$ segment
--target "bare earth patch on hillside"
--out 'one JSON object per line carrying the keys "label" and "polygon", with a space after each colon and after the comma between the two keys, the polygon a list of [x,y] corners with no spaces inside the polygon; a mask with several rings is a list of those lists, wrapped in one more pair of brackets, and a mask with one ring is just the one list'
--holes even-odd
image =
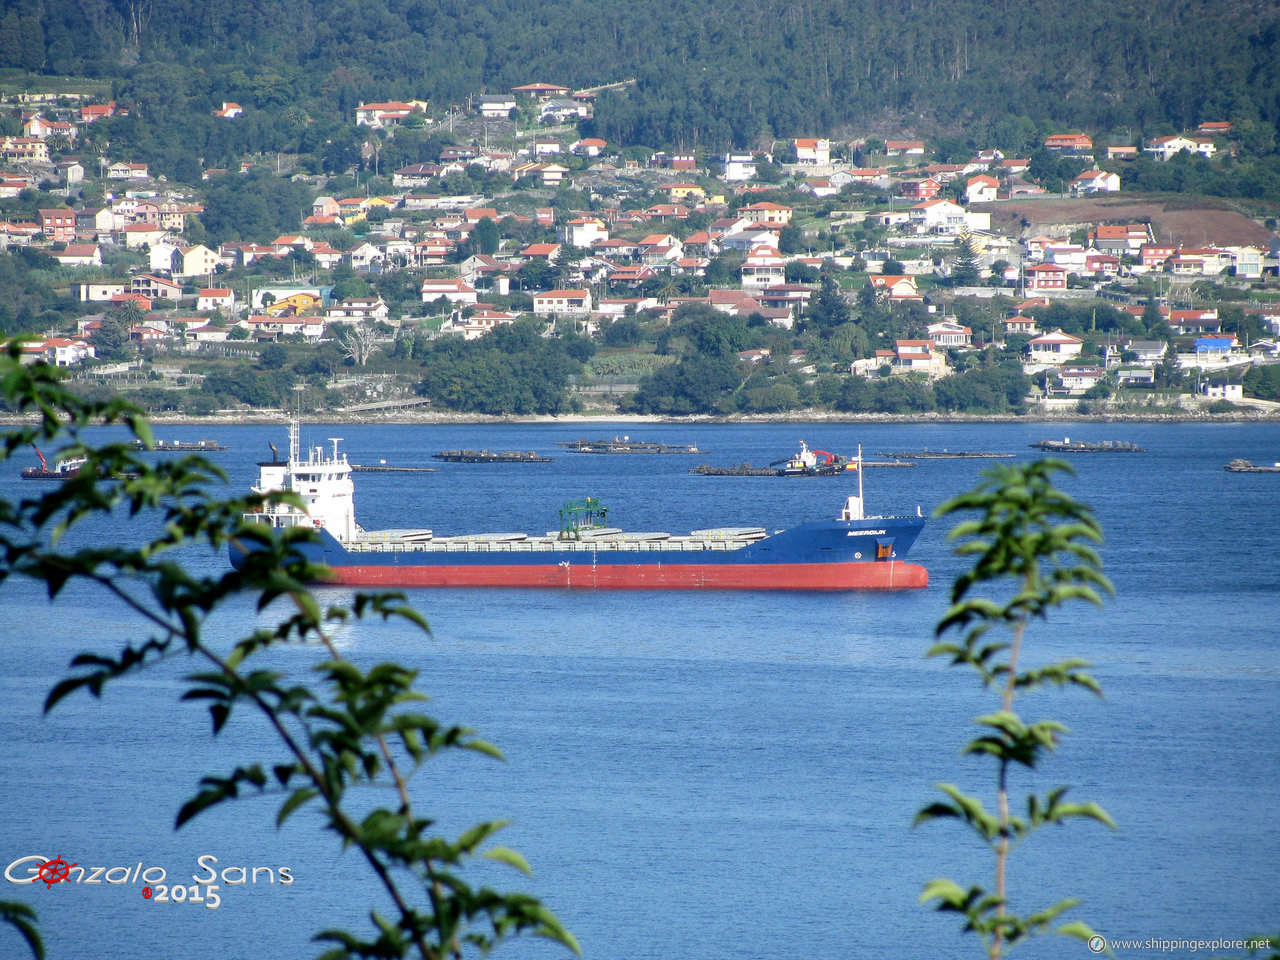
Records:
{"label": "bare earth patch on hillside", "polygon": [[979,204],[975,204],[972,209],[991,213],[993,229],[1017,235],[1029,236],[1041,233],[1062,233],[1085,224],[1106,223],[1151,222],[1158,242],[1195,247],[1205,245],[1256,245],[1265,247],[1270,234],[1262,225],[1237,212],[1211,200],[1198,201],[1183,199],[1152,200],[1101,197],[1072,199],[1035,199]]}

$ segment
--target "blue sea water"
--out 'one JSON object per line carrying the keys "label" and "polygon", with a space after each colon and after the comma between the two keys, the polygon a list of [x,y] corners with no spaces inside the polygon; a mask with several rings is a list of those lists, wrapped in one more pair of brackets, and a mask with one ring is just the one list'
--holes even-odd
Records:
{"label": "blue sea water", "polygon": [[[989,767],[959,755],[976,715],[993,707],[968,674],[923,657],[961,565],[935,520],[911,553],[932,575],[928,591],[889,594],[410,591],[433,631],[357,623],[338,631],[343,653],[364,664],[394,659],[418,667],[436,717],[473,727],[507,754],[504,764],[466,755],[431,763],[415,779],[415,801],[450,833],[487,818],[512,820],[501,839],[530,859],[533,877],[480,867],[474,878],[539,894],[574,932],[590,960],[753,960],[767,954],[816,960],[979,956],[977,942],[915,902],[925,881],[940,876],[990,886],[990,856],[955,824],[910,825],[941,780],[990,796]],[[1009,883],[1015,907],[1028,912],[1070,895],[1084,901],[1074,914],[1113,939],[1231,939],[1280,930],[1280,727],[1274,722],[1279,688],[1280,475],[1227,475],[1221,465],[1238,456],[1264,463],[1280,458],[1280,426],[1255,424],[1077,425],[1072,438],[1134,440],[1148,453],[1074,456],[1070,492],[1093,505],[1108,537],[1102,555],[1118,596],[1101,608],[1063,609],[1029,631],[1028,658],[1045,661],[1076,655],[1092,662],[1106,698],[1054,690],[1025,700],[1026,716],[1061,718],[1071,729],[1055,758],[1012,794],[1070,783],[1072,799],[1099,801],[1120,829],[1082,822],[1041,832],[1014,854]],[[367,867],[303,812],[276,831],[277,798],[242,798],[174,832],[173,815],[204,775],[283,758],[264,728],[245,713],[216,741],[201,708],[177,703],[183,674],[199,667],[180,659],[112,687],[100,701],[79,694],[43,718],[40,704],[76,652],[114,649],[139,631],[104,595],[82,587],[50,605],[33,583],[0,586],[0,638],[8,670],[0,679],[0,862],[39,854],[86,866],[164,868],[170,879],[193,884],[215,856],[215,869],[269,867],[276,882],[221,886],[222,906],[144,901],[141,884],[0,884],[0,899],[31,903],[54,960],[300,958],[321,952],[308,938],[325,926],[360,926],[378,902]],[[802,439],[823,450],[984,449],[1034,456],[1027,443],[1061,434],[1040,424],[953,425],[556,425],[305,427],[311,446],[338,435],[355,463],[427,464],[438,449],[534,449],[556,458],[549,464],[442,465],[434,474],[357,474],[357,514],[368,529],[425,525],[444,533],[552,529],[565,499],[599,495],[620,527],[678,532],[715,525],[785,526],[834,514],[848,492],[846,479],[701,478],[686,472],[697,463],[765,463],[791,453]],[[869,512],[926,512],[973,485],[990,461],[942,460],[866,473]],[[165,439],[215,437],[233,448],[215,457],[241,491],[281,427],[162,429]],[[568,454],[553,441],[621,435],[704,447],[705,455],[629,457]],[[1048,939],[1017,950],[1029,959],[1091,955],[1078,942]],[[557,947],[521,939],[498,950],[508,958],[565,956]],[[254,611],[239,607],[213,625],[228,641],[253,623]],[[13,463],[0,465],[0,495],[31,495]],[[313,654],[297,649],[276,656],[282,669],[305,672]],[[19,938],[0,926],[0,959],[24,956]],[[135,536],[126,524],[98,536]]]}

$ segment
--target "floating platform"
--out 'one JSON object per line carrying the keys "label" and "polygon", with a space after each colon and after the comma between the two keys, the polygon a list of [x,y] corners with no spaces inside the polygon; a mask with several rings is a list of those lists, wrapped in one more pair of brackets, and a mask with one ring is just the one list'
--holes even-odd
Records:
{"label": "floating platform", "polygon": [[627,437],[616,438],[612,440],[591,440],[581,439],[574,441],[556,441],[557,445],[567,448],[569,452],[582,453],[615,454],[687,454],[704,453],[694,444],[671,444],[631,440]]}
{"label": "floating platform", "polygon": [[388,473],[395,472],[438,472],[439,468],[434,467],[412,466],[394,466],[383,464],[361,465],[363,464],[351,464],[351,468],[353,472],[384,472]]}
{"label": "floating platform", "polygon": [[976,459],[1009,458],[1016,457],[1014,453],[982,451],[951,451],[945,450],[939,451],[926,448],[921,451],[886,452],[880,451],[876,455],[902,460],[939,459]]}
{"label": "floating platform", "polygon": [[1237,458],[1229,462],[1223,469],[1228,472],[1247,473],[1280,473],[1280,463],[1274,463],[1271,465],[1255,465],[1251,461]]}
{"label": "floating platform", "polygon": [[145,450],[149,449],[156,452],[209,452],[226,451],[231,447],[212,440],[184,441],[175,441],[155,440],[150,448],[140,440],[134,440],[131,444],[135,449]]}
{"label": "floating platform", "polygon": [[433,455],[433,459],[451,462],[472,463],[510,463],[549,462],[554,458],[542,456],[532,451],[520,451],[454,450],[441,452]]}
{"label": "floating platform", "polygon": [[[705,464],[692,468],[689,472],[697,475],[708,476],[769,477],[820,476],[849,476],[852,472],[843,466],[826,469],[824,465],[819,465],[806,472],[772,466],[764,467],[755,467],[748,463],[727,467],[717,467]],[[916,462],[896,460],[894,461],[862,461],[862,468],[903,468],[916,467]]]}
{"label": "floating platform", "polygon": [[1073,441],[1066,437],[1062,440],[1041,440],[1028,446],[1048,452],[1069,453],[1116,452],[1131,453],[1146,452],[1146,448],[1140,446],[1134,443],[1125,441],[1105,441],[1095,442]]}

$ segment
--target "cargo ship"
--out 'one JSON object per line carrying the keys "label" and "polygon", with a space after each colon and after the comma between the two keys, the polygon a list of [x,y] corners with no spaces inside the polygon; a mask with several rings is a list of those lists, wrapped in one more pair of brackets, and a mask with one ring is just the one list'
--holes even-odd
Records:
{"label": "cargo ship", "polygon": [[[608,525],[608,509],[595,498],[572,502],[560,511],[559,530],[545,534],[505,533],[439,534],[428,528],[366,530],[356,521],[352,467],[338,448],[340,438],[329,438],[333,448],[301,449],[298,423],[289,425],[290,456],[260,463],[256,492],[289,491],[300,497],[305,509],[279,504],[244,518],[280,529],[303,527],[315,530],[316,540],[297,547],[306,559],[326,566],[325,582],[356,587],[533,587],[603,589],[712,589],[885,590],[927,587],[927,569],[903,560],[926,523],[918,507],[914,516],[864,516],[860,470],[857,495],[848,496],[838,516],[771,533],[759,526],[702,529],[681,535],[658,532],[630,532]],[[229,549],[231,563],[238,566],[252,546],[234,539]]]}

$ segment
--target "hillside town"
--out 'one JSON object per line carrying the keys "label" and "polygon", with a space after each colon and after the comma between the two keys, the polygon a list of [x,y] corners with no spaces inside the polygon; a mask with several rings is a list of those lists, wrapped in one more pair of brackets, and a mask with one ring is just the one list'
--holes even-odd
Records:
{"label": "hillside town", "polygon": [[[172,183],[92,135],[96,124],[129,111],[127,104],[81,102],[64,95],[11,98],[7,106],[20,112],[23,135],[0,138],[0,211],[32,214],[0,222],[0,244],[47,258],[53,286],[77,307],[49,325],[27,324],[26,357],[69,368],[86,383],[190,391],[216,362],[258,360],[267,345],[280,345],[291,363],[328,344],[339,349],[345,378],[378,375],[342,399],[342,408],[401,409],[411,403],[449,407],[418,387],[413,374],[384,363],[413,353],[412,342],[479,339],[516,323],[534,323],[543,338],[584,337],[596,353],[574,386],[602,412],[675,355],[659,331],[708,312],[741,320],[754,345],[733,352],[743,382],[812,385],[821,377],[934,384],[980,365],[1012,360],[1025,377],[1024,409],[1085,411],[1080,402],[1225,409],[1237,403],[1268,409],[1266,390],[1250,389],[1249,372],[1280,362],[1280,241],[1274,226],[1223,208],[1211,211],[1217,235],[1198,239],[1161,221],[1162,205],[1143,194],[1124,207],[1126,172],[1137,164],[1209,163],[1242,150],[1226,119],[1139,143],[1098,143],[1079,130],[1048,135],[1033,156],[1010,157],[993,145],[942,163],[928,140],[791,138],[749,152],[658,152],[588,136],[597,93],[538,81],[440,112],[425,100],[361,102],[350,117],[361,144],[359,160],[336,176],[294,170],[294,157],[247,156],[238,170],[203,170],[200,183]],[[286,179],[311,197],[290,232],[217,240],[206,226],[206,191],[227,180]],[[398,136],[435,136],[435,157],[386,170],[382,160]],[[833,308],[859,324],[858,337],[812,336]],[[815,405],[797,388],[756,408],[768,413]],[[212,115],[217,123],[240,123],[245,108],[226,101]],[[255,403],[218,402],[174,409],[207,413]]]}

